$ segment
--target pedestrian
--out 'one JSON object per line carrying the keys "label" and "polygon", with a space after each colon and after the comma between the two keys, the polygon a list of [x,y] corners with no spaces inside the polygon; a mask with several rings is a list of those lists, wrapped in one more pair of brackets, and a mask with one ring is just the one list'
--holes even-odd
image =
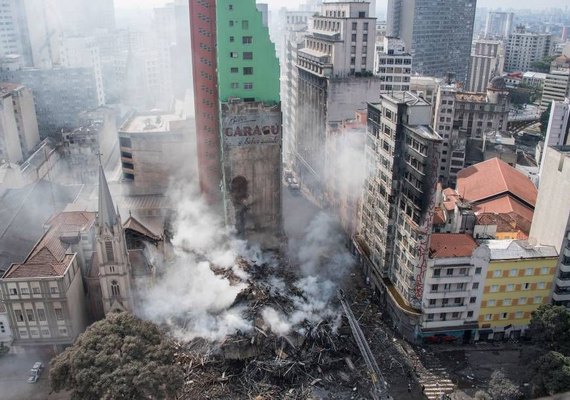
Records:
{"label": "pedestrian", "polygon": [[408,386],[408,392],[411,392],[412,387],[411,389],[411,383],[409,383]]}

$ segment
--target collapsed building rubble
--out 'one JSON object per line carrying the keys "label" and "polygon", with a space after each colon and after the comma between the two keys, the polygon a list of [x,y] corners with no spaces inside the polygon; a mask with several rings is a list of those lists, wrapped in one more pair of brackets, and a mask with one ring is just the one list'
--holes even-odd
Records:
{"label": "collapsed building rubble", "polygon": [[[324,312],[319,313],[320,317],[291,321],[300,306],[310,304],[310,300],[298,284],[299,278],[289,268],[250,263],[241,259],[238,264],[241,271],[247,273],[247,286],[235,299],[234,306],[243,308],[244,317],[251,321],[252,328],[226,337],[221,341],[213,343],[201,338],[196,338],[188,342],[178,342],[177,362],[185,372],[186,380],[181,399],[320,399],[355,399],[370,398],[372,380],[346,319],[341,319],[342,309],[335,296],[331,296]],[[405,387],[411,382],[413,366],[406,359],[404,349],[398,349],[395,340],[383,329],[377,305],[369,300],[371,295],[367,289],[344,289],[355,300],[350,304],[369,341],[378,362],[387,381]],[[291,330],[268,323],[265,312],[269,309],[276,311],[291,323]],[[236,284],[244,281],[232,269],[212,268],[215,273]]]}

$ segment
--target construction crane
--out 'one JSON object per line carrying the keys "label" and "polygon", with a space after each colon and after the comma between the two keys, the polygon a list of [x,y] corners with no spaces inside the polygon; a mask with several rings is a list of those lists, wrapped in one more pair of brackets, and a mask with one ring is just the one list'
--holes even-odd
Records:
{"label": "construction crane", "polygon": [[387,383],[382,374],[379,368],[363,333],[348,303],[347,303],[345,295],[342,289],[339,289],[338,293],[338,297],[341,303],[350,326],[354,337],[366,364],[368,369],[368,373],[371,379],[373,386],[371,393],[374,400],[389,400],[393,399],[388,394],[388,390]]}

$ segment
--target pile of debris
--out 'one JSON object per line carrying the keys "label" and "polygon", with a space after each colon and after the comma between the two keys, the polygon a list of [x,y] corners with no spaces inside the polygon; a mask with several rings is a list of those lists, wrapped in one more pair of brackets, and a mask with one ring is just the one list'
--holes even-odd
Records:
{"label": "pile of debris", "polygon": [[[276,335],[264,320],[261,312],[269,306],[287,317],[294,312],[299,299],[304,299],[305,294],[295,284],[299,278],[288,269],[251,264],[241,259],[240,268],[248,274],[248,286],[236,297],[235,306],[246,306],[246,317],[253,322],[249,332],[238,332],[217,343],[212,343],[200,338],[178,344],[177,363],[184,369],[186,380],[181,399],[312,399],[316,398],[339,399],[352,399],[369,398],[372,386],[368,372],[346,320],[340,320],[341,309],[336,298],[327,306],[337,312],[328,312],[329,317],[316,321],[303,320],[286,334]],[[366,296],[354,303],[356,316],[363,321],[365,335],[369,334],[386,348],[379,350],[376,357],[388,379],[395,376],[401,379],[405,370],[404,364],[396,359],[399,355],[388,348],[392,340],[386,333],[380,340],[378,329],[379,311],[375,305],[367,299],[370,294],[363,288],[356,296]],[[215,273],[235,283],[244,282],[230,270],[212,269]],[[274,284],[275,278],[286,284],[277,291]],[[381,363],[384,356],[387,363]]]}

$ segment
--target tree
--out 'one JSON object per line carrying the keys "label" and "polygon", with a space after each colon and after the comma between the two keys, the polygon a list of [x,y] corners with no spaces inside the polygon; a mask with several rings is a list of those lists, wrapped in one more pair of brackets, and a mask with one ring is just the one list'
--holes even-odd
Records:
{"label": "tree", "polygon": [[537,72],[548,73],[550,72],[550,68],[552,61],[557,57],[553,56],[549,56],[539,61],[534,61],[536,62],[531,63],[531,71]]}
{"label": "tree", "polygon": [[543,112],[541,113],[540,120],[540,130],[543,135],[545,135],[547,131],[549,122],[552,105],[553,104],[549,103],[547,109]]}
{"label": "tree", "polygon": [[549,304],[539,306],[539,308],[531,314],[532,315],[529,327],[531,336],[536,343],[547,347],[564,354],[570,354],[570,311],[562,306],[556,306]]}
{"label": "tree", "polygon": [[511,380],[507,379],[502,371],[497,370],[492,374],[489,386],[488,392],[493,400],[517,400],[522,398],[522,393],[519,389]]}
{"label": "tree", "polygon": [[107,400],[122,399],[172,399],[183,384],[183,375],[179,367],[175,365],[175,356],[173,343],[153,322],[143,321],[130,314],[124,313],[109,314],[106,319],[93,324],[78,338],[74,344],[56,357],[50,363],[50,384],[53,391],[68,390],[72,391],[72,399],[93,400],[103,399]]}
{"label": "tree", "polygon": [[550,396],[559,393],[570,391],[570,358],[566,357],[560,353],[551,351],[540,358],[533,366],[533,394],[538,397],[543,396]]}
{"label": "tree", "polygon": [[480,390],[475,393],[474,398],[476,400],[492,400],[491,396],[486,392],[481,390]]}

